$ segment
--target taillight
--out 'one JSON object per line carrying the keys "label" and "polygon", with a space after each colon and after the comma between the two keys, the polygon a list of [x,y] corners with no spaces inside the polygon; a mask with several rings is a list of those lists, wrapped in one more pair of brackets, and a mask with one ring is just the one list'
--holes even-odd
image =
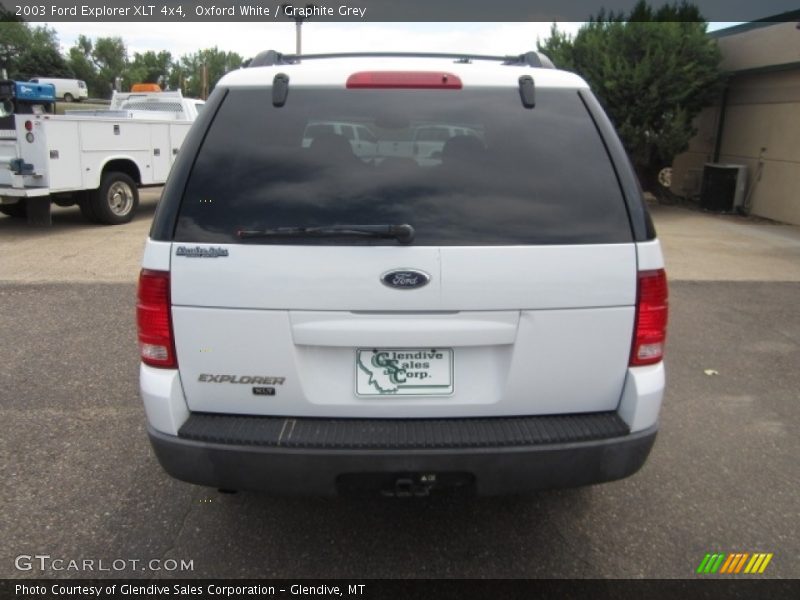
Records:
{"label": "taillight", "polygon": [[462,89],[462,82],[458,76],[451,73],[439,72],[393,71],[367,71],[354,73],[347,78],[346,85],[347,89],[357,89],[361,88],[372,89]]}
{"label": "taillight", "polygon": [[177,368],[177,362],[173,338],[170,311],[170,276],[168,272],[143,269],[140,274],[138,289],[137,312],[138,337],[141,360],[147,365],[164,368]]}
{"label": "taillight", "polygon": [[635,329],[634,328],[633,345],[630,360],[630,366],[640,366],[654,364],[663,359],[668,313],[668,292],[666,274],[664,269],[645,271],[638,272],[638,284]]}

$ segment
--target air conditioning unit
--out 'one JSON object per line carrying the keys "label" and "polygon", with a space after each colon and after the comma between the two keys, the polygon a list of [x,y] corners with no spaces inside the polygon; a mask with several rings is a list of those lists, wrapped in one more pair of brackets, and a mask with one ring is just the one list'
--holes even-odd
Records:
{"label": "air conditioning unit", "polygon": [[745,200],[747,181],[747,169],[746,165],[710,163],[706,163],[704,166],[700,197],[700,207],[706,210],[717,212],[732,212],[742,208]]}

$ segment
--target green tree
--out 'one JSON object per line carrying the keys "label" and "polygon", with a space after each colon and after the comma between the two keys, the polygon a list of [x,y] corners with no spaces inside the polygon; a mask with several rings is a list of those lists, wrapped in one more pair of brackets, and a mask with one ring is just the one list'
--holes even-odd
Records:
{"label": "green tree", "polygon": [[67,63],[77,78],[86,82],[88,89],[89,97],[94,98],[100,97],[107,92],[107,86],[103,86],[99,80],[97,69],[93,62],[92,56],[93,44],[90,38],[83,35],[79,35],[78,39],[73,47],[70,48],[67,55]]}
{"label": "green tree", "polygon": [[0,68],[6,69],[8,76],[10,77],[17,72],[18,58],[24,51],[27,46],[30,39],[30,33],[27,26],[21,22],[2,22],[0,25]]}
{"label": "green tree", "polygon": [[91,60],[96,68],[98,93],[99,97],[110,97],[116,77],[124,78],[128,62],[126,47],[121,37],[102,37],[95,40],[91,54]]}
{"label": "green tree", "polygon": [[128,65],[126,77],[126,82],[129,86],[137,82],[165,84],[172,69],[172,57],[170,52],[166,51],[162,51],[157,53],[153,51],[147,51],[143,53],[135,53],[133,59]]}
{"label": "green tree", "polygon": [[40,26],[30,29],[30,37],[29,46],[23,51],[19,57],[18,67],[21,78],[28,78],[36,76],[73,78],[73,73],[66,62],[60,51],[60,45],[55,30],[44,26]]}
{"label": "green tree", "polygon": [[706,35],[706,24],[696,7],[685,3],[663,6],[655,11],[642,0],[627,14],[601,12],[580,29],[573,39],[552,28],[550,37],[538,46],[560,68],[574,71],[586,79],[614,123],[646,190],[659,191],[656,181],[658,170],[672,163],[674,157],[688,147],[688,142],[696,132],[692,122],[702,108],[712,103],[718,96],[722,81],[719,65],[721,58],[716,42]]}
{"label": "green tree", "polygon": [[[174,65],[168,81],[170,87],[176,89],[180,88],[187,96],[196,97],[203,97],[205,92],[210,93],[218,81],[228,72],[241,67],[243,59],[238,53],[222,51],[216,47],[206,49],[187,55],[182,56],[179,62]],[[203,71],[205,67],[207,74],[207,90],[203,90]]]}
{"label": "green tree", "polygon": [[0,22],[0,68],[6,69],[9,78],[19,80],[26,80],[34,76],[65,77],[72,77],[72,72],[60,52],[59,42],[55,30],[42,26],[33,27],[21,22]]}

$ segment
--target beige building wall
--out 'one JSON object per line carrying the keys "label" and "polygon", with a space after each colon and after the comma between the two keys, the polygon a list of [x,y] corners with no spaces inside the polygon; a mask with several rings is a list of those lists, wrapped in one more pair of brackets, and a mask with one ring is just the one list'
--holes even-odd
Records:
{"label": "beige building wall", "polygon": [[739,71],[795,62],[800,61],[800,34],[795,21],[781,23],[773,23],[765,27],[761,27],[717,38],[723,58],[721,66],[724,71]]}
{"label": "beige building wall", "polygon": [[710,107],[703,110],[693,123],[698,133],[689,141],[689,147],[687,151],[675,157],[672,167],[673,171],[671,186],[671,191],[677,195],[693,199],[699,195],[704,164],[712,161],[714,150],[719,114],[719,107]]}
{"label": "beige building wall", "polygon": [[[752,214],[784,222],[800,225],[800,34],[795,23],[779,23],[720,38],[719,42],[725,58],[723,64],[730,69],[759,69],[752,72],[731,73],[718,162],[748,165],[748,198]],[[691,197],[699,195],[703,164],[713,161],[720,115],[720,106],[705,110],[696,120],[697,135],[691,140],[689,150],[675,158],[673,165],[672,192],[684,196]]]}

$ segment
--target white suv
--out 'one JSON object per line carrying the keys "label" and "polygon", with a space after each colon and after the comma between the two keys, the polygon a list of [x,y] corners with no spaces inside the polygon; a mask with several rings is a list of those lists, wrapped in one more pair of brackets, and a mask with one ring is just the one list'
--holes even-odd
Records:
{"label": "white suv", "polygon": [[[664,387],[663,349],[667,317],[667,289],[662,254],[630,163],[607,117],[583,80],[552,68],[536,53],[504,58],[451,55],[320,55],[297,58],[268,51],[221,80],[188,136],[169,177],[145,248],[137,308],[142,362],[140,380],[150,439],[163,469],[181,480],[221,488],[326,494],[347,486],[368,486],[396,495],[424,494],[436,486],[471,485],[480,493],[505,493],[594,483],[628,477],[642,466],[654,442]],[[437,157],[396,154],[367,161],[357,156],[346,137],[330,132],[303,143],[310,123],[359,122],[381,140],[412,140],[419,127],[466,128],[481,135],[449,135]]]}

